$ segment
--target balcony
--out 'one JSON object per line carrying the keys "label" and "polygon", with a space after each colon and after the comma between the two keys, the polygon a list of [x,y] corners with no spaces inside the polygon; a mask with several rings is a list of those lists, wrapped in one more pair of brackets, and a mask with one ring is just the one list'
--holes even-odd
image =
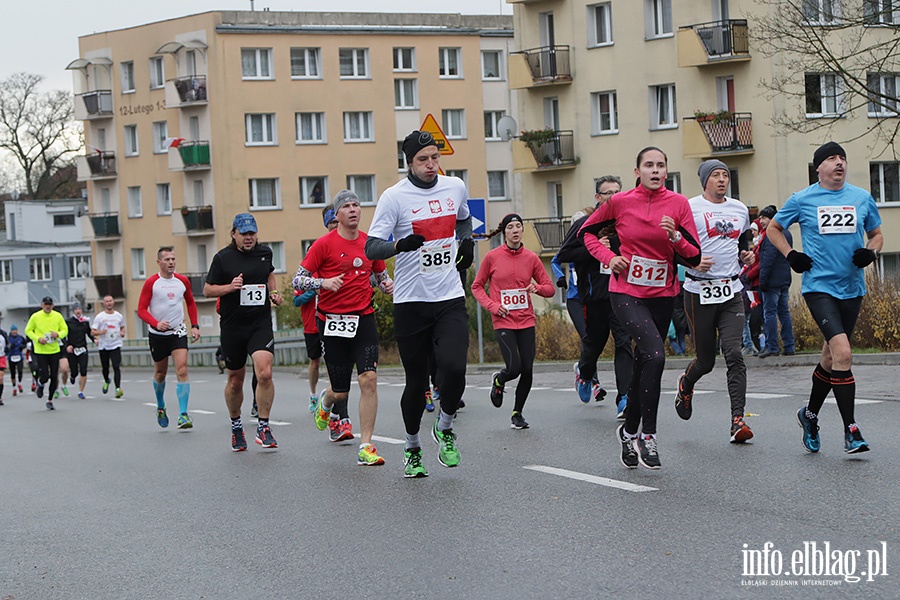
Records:
{"label": "balcony", "polygon": [[93,278],[99,297],[102,298],[109,295],[116,299],[121,299],[125,297],[122,275],[107,275],[101,276],[95,275]]}
{"label": "balcony", "polygon": [[207,276],[206,272],[201,273],[188,273],[182,274],[190,280],[192,294],[194,297],[195,301],[216,301],[216,298],[208,298],[204,296],[204,288]]}
{"label": "balcony", "polygon": [[[567,219],[548,217],[542,218],[525,219],[525,222],[530,224],[533,231],[536,236],[536,240],[532,239],[533,250],[539,254],[552,256],[558,251],[571,225],[571,221]],[[526,239],[533,237],[526,235]]]}
{"label": "balcony", "polygon": [[569,46],[544,46],[542,47],[510,53],[509,58],[509,80],[511,89],[526,89],[558,84],[571,84],[572,80],[569,57]]}
{"label": "balcony", "polygon": [[746,20],[727,20],[693,25],[681,27],[677,33],[678,66],[682,67],[711,65],[727,62],[750,61],[748,25]]}
{"label": "balcony", "polygon": [[213,206],[205,205],[207,206],[185,206],[180,209],[185,228],[184,233],[189,236],[204,235],[210,235],[215,233],[213,214]]}
{"label": "balcony", "polygon": [[75,108],[75,112],[74,116],[76,120],[93,120],[111,118],[114,116],[112,97],[112,92],[109,90],[97,90],[76,95]]}
{"label": "balcony", "polygon": [[185,108],[193,106],[200,106],[208,104],[207,83],[206,75],[191,75],[173,79],[167,82],[166,89],[166,103],[167,107],[172,107]]}
{"label": "balcony", "polygon": [[95,152],[83,156],[79,156],[77,162],[77,172],[79,180],[92,180],[109,179],[117,177],[117,169],[115,153],[110,151],[104,151],[102,152]]}
{"label": "balcony", "polygon": [[518,140],[513,145],[513,162],[514,170],[520,172],[532,172],[555,171],[563,169],[572,169],[576,167],[578,162],[574,154],[574,138],[572,130],[560,130],[552,132],[552,136],[536,141],[525,142]]}
{"label": "balcony", "polygon": [[210,152],[209,141],[185,141],[176,147],[170,148],[169,155],[169,171],[196,171],[207,170],[211,168],[210,159]]}
{"label": "balcony", "polygon": [[712,115],[684,117],[682,130],[684,158],[707,158],[727,156],[736,156],[749,155],[754,153],[752,141],[752,118],[751,113],[725,113]]}
{"label": "balcony", "polygon": [[94,232],[95,238],[105,238],[109,239],[121,237],[117,212],[110,212],[106,213],[93,213],[88,215],[90,219]]}

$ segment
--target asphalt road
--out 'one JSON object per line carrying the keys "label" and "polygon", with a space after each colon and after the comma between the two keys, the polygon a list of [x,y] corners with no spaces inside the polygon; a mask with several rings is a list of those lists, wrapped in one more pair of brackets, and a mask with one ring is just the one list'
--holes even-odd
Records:
{"label": "asphalt road", "polygon": [[[299,369],[277,371],[273,430],[280,447],[272,452],[253,444],[248,405],[244,413],[250,451],[233,454],[222,392],[225,378],[212,369],[192,371],[193,430],[160,429],[156,424],[149,370],[127,370],[122,401],[100,394],[97,374],[91,374],[87,400],[61,399],[52,413],[32,394],[11,398],[8,380],[0,413],[0,599],[401,598],[847,598],[898,598],[900,444],[895,425],[900,419],[895,366],[856,366],[858,396],[857,419],[873,451],[852,458],[844,454],[837,407],[830,400],[821,414],[823,450],[815,456],[804,452],[794,414],[808,393],[811,367],[754,363],[750,369],[749,423],[756,434],[752,444],[731,446],[723,364],[698,384],[693,418],[686,423],[675,416],[672,399],[678,369],[665,371],[659,430],[662,471],[625,470],[619,462],[612,402],[580,404],[568,369],[542,366],[524,413],[533,428],[520,432],[509,429],[512,383],[502,410],[488,402],[488,369],[471,369],[466,408],[456,421],[463,463],[456,470],[440,467],[434,443],[423,434],[428,479],[402,478],[401,373],[389,369],[380,373],[377,445],[388,464],[370,468],[356,466],[356,445],[334,446],[315,428],[306,406],[306,382]],[[831,576],[818,575],[803,550],[823,550],[827,541]],[[770,566],[769,576],[748,576],[750,556]],[[358,392],[353,390],[350,415],[355,417]],[[170,380],[168,405],[177,406]]]}

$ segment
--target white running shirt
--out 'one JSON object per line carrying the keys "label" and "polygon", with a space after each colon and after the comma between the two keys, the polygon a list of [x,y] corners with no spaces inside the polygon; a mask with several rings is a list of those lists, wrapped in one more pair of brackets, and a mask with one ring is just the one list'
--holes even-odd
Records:
{"label": "white running shirt", "polygon": [[[749,211],[741,201],[726,197],[724,203],[714,203],[699,195],[689,200],[699,237],[701,256],[711,256],[715,263],[708,273],[687,268],[687,272],[702,280],[721,279],[729,279],[740,272],[741,268],[739,261],[739,238],[750,226]],[[683,287],[691,293],[700,294],[700,282],[686,276]],[[744,287],[739,279],[734,279],[731,285],[733,292],[738,294]]]}
{"label": "white running shirt", "polygon": [[97,340],[98,350],[111,350],[123,347],[123,342],[121,334],[121,328],[125,325],[123,316],[116,310],[111,314],[102,311],[96,315],[92,324],[92,329],[99,330],[100,334]]}

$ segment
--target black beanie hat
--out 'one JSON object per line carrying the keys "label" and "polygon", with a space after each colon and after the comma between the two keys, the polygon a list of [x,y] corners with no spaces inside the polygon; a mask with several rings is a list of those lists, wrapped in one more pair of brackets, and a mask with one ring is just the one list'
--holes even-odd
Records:
{"label": "black beanie hat", "polygon": [[500,231],[503,232],[508,225],[512,222],[516,221],[520,223],[523,223],[521,216],[515,213],[510,213],[503,218],[500,223]]}
{"label": "black beanie hat", "polygon": [[838,155],[842,157],[846,160],[846,153],[840,145],[833,141],[829,141],[818,148],[814,154],[813,161],[814,169],[818,168],[824,160],[833,155]]}
{"label": "black beanie hat", "polygon": [[433,145],[438,146],[431,133],[425,131],[413,130],[404,140],[401,147],[407,161],[410,165],[414,157],[418,152],[424,148]]}
{"label": "black beanie hat", "polygon": [[771,219],[776,215],[777,211],[777,207],[774,205],[769,205],[760,210],[759,215],[761,217],[765,217]]}

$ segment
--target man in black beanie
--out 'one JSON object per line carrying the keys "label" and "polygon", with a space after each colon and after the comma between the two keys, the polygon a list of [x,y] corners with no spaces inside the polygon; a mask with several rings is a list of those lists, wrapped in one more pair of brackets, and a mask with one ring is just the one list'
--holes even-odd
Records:
{"label": "man in black beanie", "polygon": [[[819,182],[792,195],[771,221],[767,229],[768,239],[787,259],[794,271],[802,274],[802,293],[808,307],[825,338],[820,361],[812,376],[812,388],[808,404],[797,412],[797,419],[803,430],[803,444],[810,453],[820,450],[818,415],[828,395],[832,390],[844,425],[844,449],[846,453],[858,453],[870,450],[854,418],[855,381],[851,368],[852,357],[850,340],[866,290],[863,269],[876,260],[883,244],[881,221],[875,201],[869,192],[846,182],[847,170],[846,151],[836,142],[828,142],[814,151],[813,162]],[[799,222],[804,252],[793,251],[784,234],[784,230]]]}

